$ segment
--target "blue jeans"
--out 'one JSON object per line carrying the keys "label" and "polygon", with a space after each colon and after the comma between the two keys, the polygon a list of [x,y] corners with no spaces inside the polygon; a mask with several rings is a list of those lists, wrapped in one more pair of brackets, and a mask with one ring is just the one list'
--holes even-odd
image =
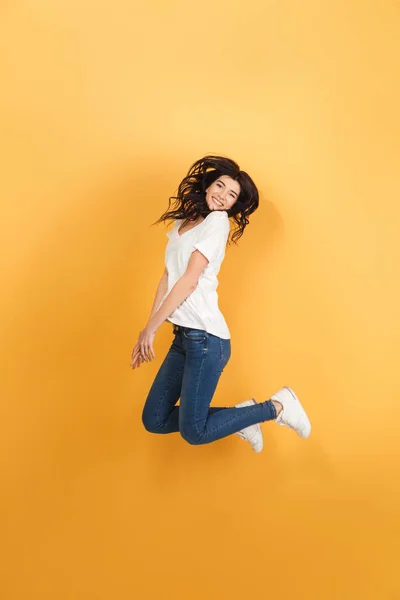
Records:
{"label": "blue jeans", "polygon": [[[209,407],[220,377],[231,356],[231,347],[230,340],[221,338],[203,330],[174,325],[173,330],[175,336],[171,346],[158,372],[149,392],[143,409],[142,418],[143,424],[148,432],[163,434],[178,432],[190,444],[206,444],[230,435],[248,426],[276,418],[276,411],[273,402],[269,400],[245,407]],[[180,397],[180,407],[176,405]]]}

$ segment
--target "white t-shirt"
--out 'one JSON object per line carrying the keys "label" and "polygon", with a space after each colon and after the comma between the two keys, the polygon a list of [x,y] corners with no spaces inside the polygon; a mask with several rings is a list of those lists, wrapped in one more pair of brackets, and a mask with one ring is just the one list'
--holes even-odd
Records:
{"label": "white t-shirt", "polygon": [[199,224],[178,236],[178,230],[184,219],[176,219],[172,229],[166,234],[169,239],[165,253],[165,264],[168,270],[168,290],[160,304],[161,305],[179,278],[184,275],[192,252],[197,249],[206,256],[209,262],[199,278],[197,286],[194,290],[175,310],[166,320],[172,323],[190,328],[201,329],[224,339],[230,339],[230,332],[218,305],[218,297],[217,288],[219,283],[217,277],[223,260],[225,256],[226,245],[230,230],[230,221],[226,211],[213,211]]}

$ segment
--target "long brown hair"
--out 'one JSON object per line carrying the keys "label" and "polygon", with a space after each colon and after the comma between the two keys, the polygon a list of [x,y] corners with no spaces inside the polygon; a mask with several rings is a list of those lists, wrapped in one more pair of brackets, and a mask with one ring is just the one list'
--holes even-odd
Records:
{"label": "long brown hair", "polygon": [[[249,221],[248,217],[259,207],[259,196],[257,188],[250,176],[244,171],[240,170],[239,165],[231,159],[221,156],[207,155],[192,164],[187,174],[181,182],[178,188],[177,195],[169,197],[169,207],[153,225],[170,220],[182,219],[187,220],[196,220],[200,217],[206,217],[211,211],[206,202],[206,189],[217,179],[222,175],[227,175],[239,182],[241,191],[234,205],[227,211],[228,217],[232,218],[237,226],[232,235],[232,240],[235,244],[243,234],[245,228]],[[171,202],[174,201],[174,206],[171,210]]]}

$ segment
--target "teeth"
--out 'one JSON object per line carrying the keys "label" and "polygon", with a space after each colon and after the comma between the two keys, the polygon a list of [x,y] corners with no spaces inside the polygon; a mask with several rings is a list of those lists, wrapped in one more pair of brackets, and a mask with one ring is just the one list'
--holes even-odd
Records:
{"label": "teeth", "polygon": [[214,198],[215,201],[218,205],[223,206],[223,204],[218,201]]}

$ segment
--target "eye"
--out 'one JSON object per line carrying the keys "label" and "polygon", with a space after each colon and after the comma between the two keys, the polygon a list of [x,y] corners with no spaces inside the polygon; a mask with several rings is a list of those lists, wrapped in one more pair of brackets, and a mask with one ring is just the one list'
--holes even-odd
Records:
{"label": "eye", "polygon": [[222,184],[221,183],[217,183],[218,186],[222,186]]}

